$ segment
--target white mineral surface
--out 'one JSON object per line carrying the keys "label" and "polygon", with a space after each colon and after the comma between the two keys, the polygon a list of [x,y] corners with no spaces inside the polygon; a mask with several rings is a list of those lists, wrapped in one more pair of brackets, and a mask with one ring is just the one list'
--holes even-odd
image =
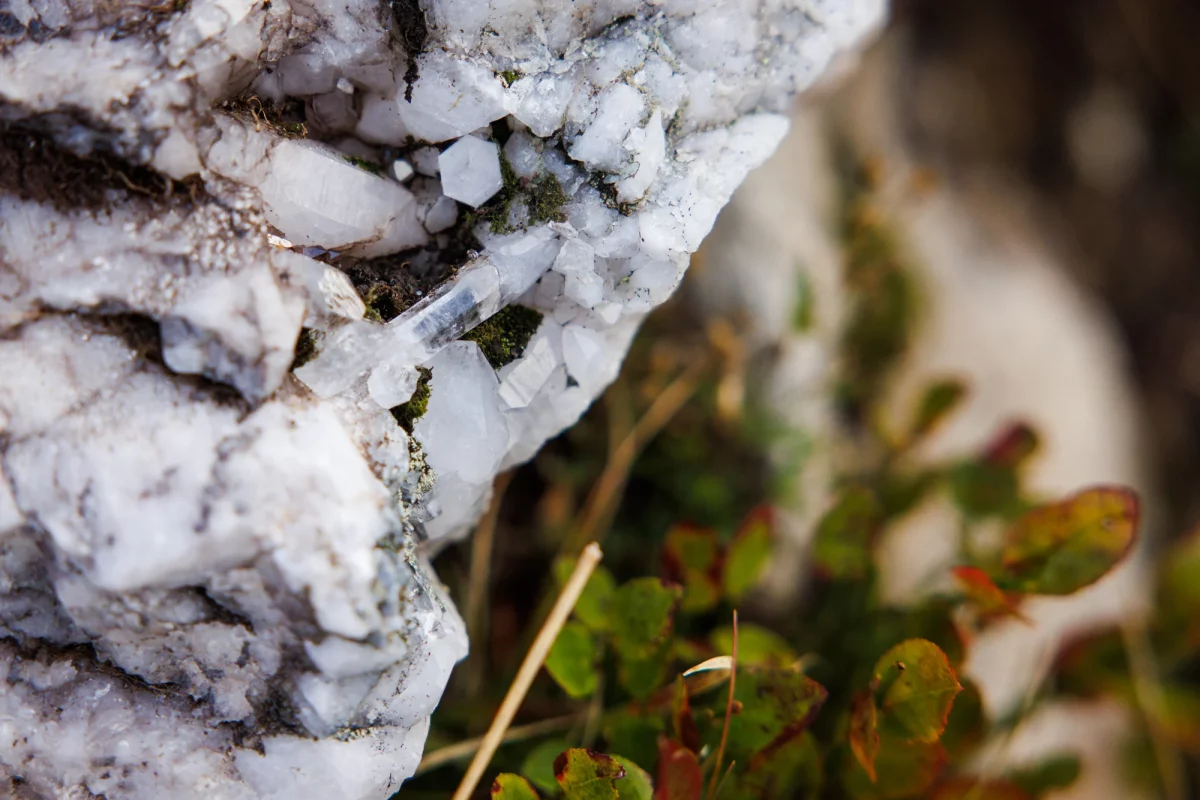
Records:
{"label": "white mineral surface", "polygon": [[[522,461],[575,420],[613,378],[642,317],[669,296],[730,193],[785,135],[787,102],[881,19],[884,0],[396,0],[199,0],[151,5],[55,0],[11,0],[0,5],[0,675],[0,792],[35,798],[387,798],[418,764],[430,714],[467,642],[462,624],[427,564],[430,553],[474,524],[496,472]],[[514,304],[541,318],[530,339],[498,365],[463,334]],[[421,393],[428,407],[407,430],[400,423]]]}

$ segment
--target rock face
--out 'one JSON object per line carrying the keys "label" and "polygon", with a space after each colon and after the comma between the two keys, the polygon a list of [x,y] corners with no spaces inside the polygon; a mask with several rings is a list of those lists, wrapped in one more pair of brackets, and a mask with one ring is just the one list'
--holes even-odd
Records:
{"label": "rock face", "polygon": [[0,5],[0,668],[0,790],[23,797],[192,798],[385,798],[416,768],[430,714],[466,644],[463,626],[426,562],[438,543],[467,532],[486,500],[492,477],[571,424],[614,376],[640,319],[670,294],[731,191],[777,144],[788,125],[778,111],[881,17],[883,0],[751,1],[478,0],[196,0],[147,6],[70,0],[11,0]]}

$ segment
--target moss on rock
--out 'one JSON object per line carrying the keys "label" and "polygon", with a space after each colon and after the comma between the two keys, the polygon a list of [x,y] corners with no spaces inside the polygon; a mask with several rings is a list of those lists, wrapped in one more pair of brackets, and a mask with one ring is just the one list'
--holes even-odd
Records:
{"label": "moss on rock", "polygon": [[525,348],[542,321],[543,316],[541,312],[524,306],[512,305],[503,309],[464,336],[463,340],[476,342],[480,347],[485,357],[494,369],[499,369],[518,358],[523,354]]}
{"label": "moss on rock", "polygon": [[411,398],[405,403],[391,408],[390,412],[397,422],[407,433],[411,434],[416,421],[426,413],[431,395],[430,381],[432,376],[431,370],[426,368],[418,368],[420,376]]}
{"label": "moss on rock", "polygon": [[289,370],[294,371],[311,361],[318,353],[318,341],[321,335],[317,330],[310,328],[301,328],[294,350],[294,359]]}
{"label": "moss on rock", "polygon": [[549,173],[545,173],[535,178],[530,187],[528,202],[529,218],[531,223],[536,223],[553,221],[558,222],[565,222],[567,217],[563,207],[567,203],[568,197],[557,177]]}

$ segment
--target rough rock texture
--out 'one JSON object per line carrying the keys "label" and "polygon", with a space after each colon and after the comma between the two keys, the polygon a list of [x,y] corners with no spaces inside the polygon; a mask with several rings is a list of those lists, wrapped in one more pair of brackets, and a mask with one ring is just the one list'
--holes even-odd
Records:
{"label": "rough rock texture", "polygon": [[640,2],[636,0],[349,0],[195,0],[150,6],[77,0],[0,1],[0,666],[0,790],[24,797],[189,798],[385,798],[418,763],[430,713],[466,643],[462,624],[426,565],[431,551],[475,522],[496,471],[529,458],[547,438],[571,424],[614,376],[640,318],[668,297],[732,190],[779,142],[788,124],[778,111],[881,18],[883,0]]}

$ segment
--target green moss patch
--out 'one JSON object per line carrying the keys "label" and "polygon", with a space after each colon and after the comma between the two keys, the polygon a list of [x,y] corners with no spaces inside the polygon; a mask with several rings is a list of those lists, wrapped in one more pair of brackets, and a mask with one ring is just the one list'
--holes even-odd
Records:
{"label": "green moss patch", "polygon": [[353,156],[343,156],[346,161],[363,170],[377,176],[381,174],[382,169],[382,165],[371,161],[361,157]]}
{"label": "green moss patch", "polygon": [[411,398],[405,403],[391,408],[390,412],[397,422],[407,433],[411,434],[416,421],[426,413],[431,395],[430,381],[432,376],[431,370],[426,368],[418,368],[420,376]]}
{"label": "green moss patch", "polygon": [[463,340],[476,342],[493,368],[498,369],[520,357],[542,321],[542,313],[524,306],[512,305],[503,309],[464,336]]}
{"label": "green moss patch", "polygon": [[301,328],[294,350],[294,359],[289,370],[294,371],[312,360],[318,354],[318,342],[321,335],[318,331],[310,328]]}
{"label": "green moss patch", "polygon": [[530,225],[551,221],[566,222],[564,207],[569,198],[557,177],[549,173],[544,173],[531,180],[522,180],[517,175],[501,149],[500,160],[503,187],[493,200],[468,215],[468,225],[480,221],[487,221],[491,232],[498,235],[512,233],[515,229],[509,220],[513,202],[523,201],[528,209]]}
{"label": "green moss patch", "polygon": [[531,222],[536,223],[553,221],[560,222],[566,222],[564,207],[568,199],[567,195],[557,177],[552,174],[546,173],[535,178],[531,185],[529,195],[529,213]]}

